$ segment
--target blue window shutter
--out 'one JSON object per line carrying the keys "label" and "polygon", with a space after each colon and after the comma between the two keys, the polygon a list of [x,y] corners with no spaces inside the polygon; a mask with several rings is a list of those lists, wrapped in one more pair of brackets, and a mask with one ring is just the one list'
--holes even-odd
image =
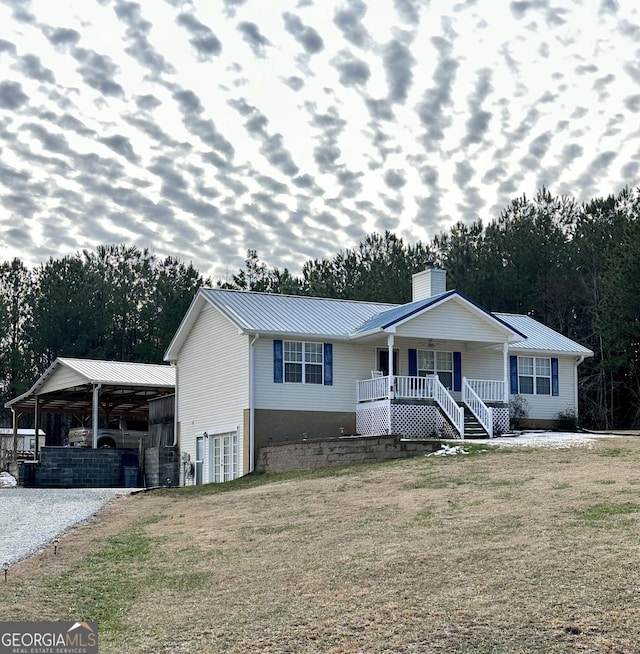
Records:
{"label": "blue window shutter", "polygon": [[274,383],[283,383],[283,340],[274,340],[273,344],[274,366]]}
{"label": "blue window shutter", "polygon": [[552,396],[559,396],[559,367],[557,358],[551,358],[551,378]]}
{"label": "blue window shutter", "polygon": [[408,372],[409,376],[417,376],[418,372],[417,371],[417,349],[408,349]]}
{"label": "blue window shutter", "polygon": [[510,387],[511,394],[515,395],[519,393],[518,367],[518,361],[517,356],[512,355],[510,358]]}
{"label": "blue window shutter", "polygon": [[453,352],[453,388],[454,392],[458,392],[462,390],[462,375],[461,356],[461,352]]}
{"label": "blue window shutter", "polygon": [[333,360],[332,343],[324,343],[324,385],[332,385],[333,381]]}

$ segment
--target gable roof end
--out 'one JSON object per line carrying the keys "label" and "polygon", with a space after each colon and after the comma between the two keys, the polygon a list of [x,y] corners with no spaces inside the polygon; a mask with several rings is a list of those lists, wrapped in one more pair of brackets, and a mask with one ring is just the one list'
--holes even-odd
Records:
{"label": "gable roof end", "polygon": [[494,323],[498,323],[499,328],[510,333],[515,340],[526,339],[525,335],[506,321],[474,302],[458,291],[453,290],[403,305],[398,305],[373,317],[351,333],[351,338],[359,338],[376,333],[382,332],[398,325],[434,307],[447,302],[453,299],[457,299],[470,306],[472,310],[480,314],[484,319]]}

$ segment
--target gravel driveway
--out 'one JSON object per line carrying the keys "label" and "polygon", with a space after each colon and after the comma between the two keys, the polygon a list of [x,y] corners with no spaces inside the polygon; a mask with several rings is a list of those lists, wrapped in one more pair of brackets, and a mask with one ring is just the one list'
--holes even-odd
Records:
{"label": "gravel driveway", "polygon": [[45,489],[17,487],[13,488],[0,488],[0,565],[4,562],[15,563],[49,546],[54,538],[69,530],[74,526],[89,519],[117,495],[129,494],[132,489],[120,488],[94,489]]}

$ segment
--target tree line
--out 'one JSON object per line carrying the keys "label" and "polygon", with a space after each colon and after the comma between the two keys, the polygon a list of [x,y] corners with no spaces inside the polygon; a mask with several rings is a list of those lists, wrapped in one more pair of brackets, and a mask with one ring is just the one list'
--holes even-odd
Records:
{"label": "tree line", "polygon": [[149,251],[123,245],[99,246],[95,252],[84,251],[75,255],[50,260],[30,271],[18,258],[0,265],[0,424],[9,420],[5,402],[25,392],[57,357],[69,357],[156,363],[162,362],[164,352],[199,287],[209,284],[192,265],[186,265],[172,257],[160,259]]}
{"label": "tree line", "polygon": [[[533,198],[517,197],[492,222],[459,222],[427,243],[408,244],[391,232],[369,234],[356,248],[341,251],[331,258],[306,261],[299,275],[268,266],[253,249],[248,251],[245,266],[228,279],[216,281],[218,287],[277,293],[399,303],[411,301],[411,275],[432,264],[447,270],[448,284],[491,311],[526,314],[593,350],[594,355],[580,366],[580,415],[583,426],[595,428],[628,428],[640,426],[640,189],[624,189],[618,194],[580,204],[542,188]],[[49,261],[30,272],[18,259],[0,265],[0,395],[3,402],[26,390],[57,356],[82,357],[159,363],[197,288],[212,283],[174,257],[160,260],[146,250],[119,245]]]}

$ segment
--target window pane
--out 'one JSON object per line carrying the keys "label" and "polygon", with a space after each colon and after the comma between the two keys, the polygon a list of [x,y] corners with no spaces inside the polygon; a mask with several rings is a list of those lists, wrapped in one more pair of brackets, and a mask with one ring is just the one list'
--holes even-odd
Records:
{"label": "window pane", "polygon": [[302,362],[302,342],[297,342],[285,341],[283,345],[284,355],[284,361],[295,361]]}
{"label": "window pane", "polygon": [[318,343],[305,343],[305,361],[311,363],[323,363],[323,348],[322,344]]}
{"label": "window pane", "polygon": [[283,346],[284,370],[284,381],[291,383],[304,383],[323,384],[324,345],[321,343],[306,343],[294,341],[284,341]]}
{"label": "window pane", "polygon": [[306,364],[305,369],[305,383],[322,384],[322,366],[315,364]]}
{"label": "window pane", "polygon": [[285,373],[285,382],[289,382],[302,383],[302,364],[294,363],[285,363],[284,369]]}
{"label": "window pane", "polygon": [[418,372],[419,376],[425,376],[428,374],[434,374],[435,370],[434,361],[434,352],[430,351],[418,350],[417,354],[417,358]]}
{"label": "window pane", "polygon": [[536,394],[541,395],[550,395],[550,377],[536,377]]}
{"label": "window pane", "polygon": [[452,372],[446,372],[438,371],[438,377],[443,386],[449,390],[451,390],[453,385],[452,380]]}
{"label": "window pane", "polygon": [[436,360],[438,372],[445,371],[453,371],[453,358],[451,352],[436,352],[437,357]]}
{"label": "window pane", "polygon": [[544,376],[551,377],[551,367],[549,358],[535,358],[536,372],[536,376]]}
{"label": "window pane", "polygon": [[533,357],[520,357],[518,362],[520,375],[525,376],[533,376],[534,369],[533,368]]}
{"label": "window pane", "polygon": [[521,394],[533,394],[533,377],[519,376],[519,390]]}

